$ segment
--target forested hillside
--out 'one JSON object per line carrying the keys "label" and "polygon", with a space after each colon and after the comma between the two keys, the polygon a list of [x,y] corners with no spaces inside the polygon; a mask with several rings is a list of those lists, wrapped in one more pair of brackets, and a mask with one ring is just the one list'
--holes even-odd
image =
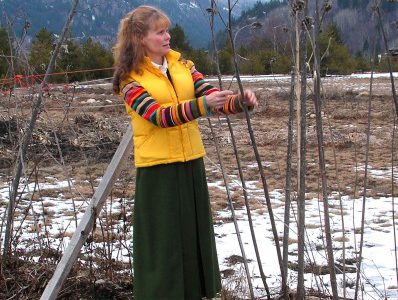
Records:
{"label": "forested hillside", "polygon": [[[376,52],[381,52],[383,48],[378,30],[379,26],[372,16],[372,7],[375,0],[330,0],[331,9],[328,13],[324,22],[324,26],[328,26],[328,24],[334,24],[339,32],[340,39],[349,50],[351,54],[363,53],[368,54],[370,50],[370,43],[376,38]],[[267,3],[258,2],[250,9],[243,12],[238,20],[238,27],[254,19],[254,18],[266,24],[262,30],[264,36],[273,36],[276,27],[288,26],[288,0],[272,0]],[[397,24],[398,3],[386,0],[381,2],[380,8],[384,19],[385,28],[389,37],[391,48],[398,48],[398,29]],[[310,5],[314,5],[314,1],[309,1]],[[279,29],[276,34],[281,35]]]}

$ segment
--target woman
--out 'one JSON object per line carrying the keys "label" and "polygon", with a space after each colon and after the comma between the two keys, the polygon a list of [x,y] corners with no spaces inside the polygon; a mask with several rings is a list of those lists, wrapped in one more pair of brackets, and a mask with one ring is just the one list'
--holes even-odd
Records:
{"label": "woman", "polygon": [[[203,158],[205,154],[196,119],[216,113],[237,113],[244,109],[239,96],[230,91],[220,91],[205,82],[202,74],[197,71],[191,61],[184,60],[179,53],[170,49],[169,19],[163,12],[156,8],[148,6],[140,6],[126,15],[121,21],[114,53],[115,62],[114,91],[123,97],[127,111],[132,119],[135,150],[134,157],[137,169],[133,237],[134,287],[135,300],[169,299],[176,300],[192,300],[215,297],[221,289],[221,284],[211,217]],[[244,96],[246,104],[251,108],[258,103],[253,92],[246,90]]]}

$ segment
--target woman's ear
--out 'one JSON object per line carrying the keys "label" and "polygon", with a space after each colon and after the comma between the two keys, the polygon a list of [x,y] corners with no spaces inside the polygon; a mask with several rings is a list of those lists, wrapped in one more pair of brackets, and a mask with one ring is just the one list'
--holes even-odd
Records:
{"label": "woman's ear", "polygon": [[145,39],[145,37],[140,37],[139,40],[140,44],[144,47],[146,46]]}

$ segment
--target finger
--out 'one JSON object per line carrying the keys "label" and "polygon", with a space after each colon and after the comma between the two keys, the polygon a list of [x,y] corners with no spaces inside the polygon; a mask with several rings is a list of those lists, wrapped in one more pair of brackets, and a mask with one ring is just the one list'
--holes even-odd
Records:
{"label": "finger", "polygon": [[219,96],[224,97],[230,95],[234,94],[233,93],[233,91],[229,90],[222,90],[224,91],[219,91],[218,94]]}
{"label": "finger", "polygon": [[249,94],[249,93],[245,95],[244,100],[245,103],[249,103],[253,102],[254,98],[254,95],[253,94]]}
{"label": "finger", "polygon": [[249,95],[248,96],[248,100],[249,98],[250,102],[255,102],[257,100],[255,94],[254,93],[250,91]]}
{"label": "finger", "polygon": [[247,100],[251,98],[252,97],[252,93],[248,90],[247,89],[244,93],[244,99]]}
{"label": "finger", "polygon": [[251,98],[246,96],[244,100],[244,102],[248,104],[249,103],[253,100]]}
{"label": "finger", "polygon": [[224,102],[221,102],[217,104],[216,107],[218,109],[222,109],[224,105]]}
{"label": "finger", "polygon": [[252,106],[257,106],[258,102],[257,104],[257,99],[253,94],[251,97],[247,99],[246,104]]}

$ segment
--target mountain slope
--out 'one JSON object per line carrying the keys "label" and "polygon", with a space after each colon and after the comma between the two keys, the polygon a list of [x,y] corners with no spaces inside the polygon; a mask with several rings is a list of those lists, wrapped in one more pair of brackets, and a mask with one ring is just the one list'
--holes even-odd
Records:
{"label": "mountain slope", "polygon": [[[136,0],[115,0],[111,1],[103,0],[86,0],[80,2],[77,14],[74,19],[72,27],[72,36],[76,38],[90,36],[95,38],[105,44],[110,45],[114,43],[115,37],[120,19],[129,11],[138,6],[143,4],[154,5],[159,7],[167,13],[173,24],[178,24],[182,26],[189,40],[194,47],[206,47],[209,43],[210,37],[208,17],[206,10],[210,2],[209,0],[154,0],[150,1],[146,0],[142,1]],[[0,0],[0,6],[11,18],[15,18],[15,27],[17,32],[21,32],[26,20],[30,22],[32,26],[29,32],[29,36],[33,36],[40,28],[45,27],[52,32],[57,33],[61,31],[63,24],[71,6],[71,0]],[[242,9],[246,8],[257,0],[250,0],[236,6],[234,10],[235,16],[238,16]],[[222,0],[217,2],[221,11],[225,11],[225,6],[228,0]],[[223,26],[219,20],[216,25],[216,29],[220,30]]]}

